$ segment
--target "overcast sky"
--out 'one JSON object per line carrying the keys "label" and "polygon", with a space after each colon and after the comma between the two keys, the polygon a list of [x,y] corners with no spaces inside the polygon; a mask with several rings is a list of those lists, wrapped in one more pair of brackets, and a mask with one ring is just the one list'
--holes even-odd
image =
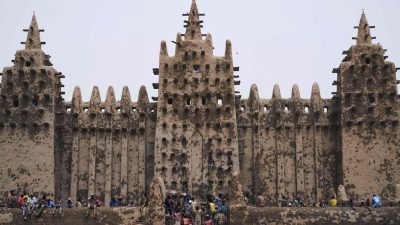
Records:
{"label": "overcast sky", "polygon": [[[240,74],[241,85],[237,88],[241,93],[243,98],[247,98],[251,84],[256,83],[262,98],[271,98],[273,85],[279,83],[283,97],[289,98],[294,82],[299,85],[302,98],[310,98],[312,82],[318,82],[323,98],[331,98],[331,92],[336,89],[331,84],[337,75],[331,73],[333,67],[338,67],[343,57],[341,53],[356,42],[351,38],[357,34],[353,26],[357,25],[363,8],[370,24],[377,26],[371,33],[378,38],[373,42],[382,44],[387,50],[388,59],[400,66],[400,0],[394,0],[249,0],[197,0],[199,11],[205,13],[203,33],[212,33],[216,55],[224,55],[225,39],[231,39],[233,47],[235,66],[240,66]],[[28,28],[34,10],[40,27],[45,30],[41,37],[47,43],[43,48],[46,53],[52,56],[51,60],[57,70],[61,71],[67,76],[63,81],[66,101],[70,101],[74,86],[80,85],[85,102],[89,100],[93,85],[99,86],[103,102],[108,86],[113,86],[119,100],[123,85],[128,86],[133,100],[137,99],[138,91],[141,85],[145,85],[151,97],[157,94],[151,84],[158,81],[158,77],[152,74],[152,67],[158,67],[160,41],[167,40],[170,55],[175,51],[171,40],[175,40],[176,32],[184,32],[182,13],[188,12],[192,0],[26,0],[0,0],[0,67],[10,66],[16,50],[23,48],[19,43],[26,40],[26,33],[22,32],[22,28]]]}

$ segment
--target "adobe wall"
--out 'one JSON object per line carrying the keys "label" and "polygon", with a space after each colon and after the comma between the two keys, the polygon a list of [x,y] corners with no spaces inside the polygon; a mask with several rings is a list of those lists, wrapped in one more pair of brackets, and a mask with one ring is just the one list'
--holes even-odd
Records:
{"label": "adobe wall", "polygon": [[356,45],[351,46],[349,50],[344,52],[345,57],[338,68],[333,70],[337,75],[338,90],[335,96],[339,101],[341,130],[340,135],[340,142],[342,155],[340,164],[342,173],[341,179],[347,191],[353,199],[360,200],[364,199],[375,193],[382,195],[388,187],[400,183],[400,162],[399,119],[399,106],[396,73],[397,69],[393,63],[386,60],[385,49],[379,44],[373,44],[370,29],[375,26],[369,26],[364,12],[360,20],[359,26],[354,27],[358,29]]}
{"label": "adobe wall", "polygon": [[279,87],[275,85],[272,99],[259,99],[257,87],[253,85],[248,99],[242,99],[237,107],[239,134],[239,145],[241,172],[241,181],[244,185],[245,191],[251,195],[263,194],[267,199],[268,205],[276,205],[283,196],[292,199],[300,196],[308,204],[327,198],[327,189],[337,187],[337,177],[338,147],[336,143],[338,129],[334,121],[336,113],[334,101],[320,98],[318,85],[314,83],[311,99],[301,99],[297,85],[293,87],[291,99],[282,99],[280,94]]}
{"label": "adobe wall", "polygon": [[261,225],[267,225],[271,224],[278,225],[289,224],[308,225],[312,224],[319,225],[327,225],[336,224],[340,225],[361,224],[367,225],[384,224],[399,224],[400,220],[399,207],[383,208],[356,208],[353,210],[350,208],[290,208],[268,207],[261,208],[249,207],[245,210],[238,210],[232,209],[231,214],[231,225],[240,225],[244,224]]}
{"label": "adobe wall", "polygon": [[55,109],[60,100],[60,81],[59,72],[55,70],[49,60],[50,56],[44,53],[41,49],[42,42],[40,40],[38,27],[35,16],[33,16],[29,29],[25,29],[28,33],[25,49],[17,51],[11,67],[4,67],[1,81],[0,98],[0,143],[1,149],[0,166],[0,187],[1,193],[13,189],[26,189],[31,192],[42,192],[54,194],[55,179],[54,174],[54,169]]}
{"label": "adobe wall", "polygon": [[126,225],[147,224],[136,222],[140,219],[140,214],[139,209],[134,207],[130,208],[126,207],[122,208],[106,208],[102,207],[97,209],[98,214],[96,218],[93,218],[91,214],[88,219],[85,216],[87,208],[62,209],[63,217],[52,217],[52,211],[47,208],[39,219],[34,217],[27,220],[29,221],[24,221],[21,215],[21,209],[16,209],[0,208],[0,225],[15,225],[24,224],[51,225],[56,224],[60,225],[75,224],[100,225],[102,224],[115,225]]}
{"label": "adobe wall", "polygon": [[157,121],[155,153],[155,174],[163,178],[167,189],[192,193],[196,196],[203,196],[206,185],[209,192],[218,191],[225,192],[229,186],[232,172],[239,170],[238,149],[238,140],[235,105],[236,96],[234,87],[236,83],[233,75],[235,68],[233,64],[231,42],[226,40],[225,56],[214,56],[212,38],[210,34],[201,34],[202,21],[194,0],[186,21],[186,33],[182,35],[178,32],[175,43],[175,55],[169,56],[165,40],[161,43],[159,68],[154,69],[155,75],[159,75],[158,82],[152,85],[158,90],[157,105]]}
{"label": "adobe wall", "polygon": [[131,102],[129,91],[125,86],[120,102],[116,102],[113,87],[109,88],[105,102],[101,101],[98,89],[94,87],[90,102],[82,102],[80,90],[76,87],[71,103],[65,102],[58,116],[58,143],[64,143],[58,150],[62,156],[58,157],[60,177],[64,179],[57,188],[64,198],[68,196],[75,198],[79,196],[84,197],[94,194],[109,203],[110,197],[125,196],[130,200],[138,201],[144,194],[146,187],[146,180],[152,179],[155,118],[155,105],[148,102],[146,90],[142,87],[139,96],[139,102]]}

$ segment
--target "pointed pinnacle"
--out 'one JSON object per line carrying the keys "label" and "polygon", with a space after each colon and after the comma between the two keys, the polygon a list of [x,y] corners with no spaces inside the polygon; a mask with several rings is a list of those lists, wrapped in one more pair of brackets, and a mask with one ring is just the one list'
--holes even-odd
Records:
{"label": "pointed pinnacle", "polygon": [[27,38],[25,48],[25,50],[34,50],[36,49],[41,50],[41,44],[39,30],[35,14],[35,12],[33,12],[33,14],[30,26],[29,26]]}
{"label": "pointed pinnacle", "polygon": [[201,23],[199,19],[199,15],[197,5],[195,0],[192,0],[192,3],[189,15],[189,18],[186,25],[185,39],[188,40],[201,39]]}
{"label": "pointed pinnacle", "polygon": [[370,27],[367,21],[367,19],[363,10],[360,20],[358,28],[357,41],[357,45],[370,44],[372,39],[370,32]]}

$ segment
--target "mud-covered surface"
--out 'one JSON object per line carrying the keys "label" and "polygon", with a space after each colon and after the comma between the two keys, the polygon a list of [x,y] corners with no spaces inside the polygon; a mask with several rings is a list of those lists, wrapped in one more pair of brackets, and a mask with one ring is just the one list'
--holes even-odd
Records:
{"label": "mud-covered surface", "polygon": [[296,208],[289,208],[267,207],[263,208],[247,207],[247,210],[238,210],[232,209],[231,216],[231,225],[247,224],[250,225],[266,225],[272,224],[276,225],[291,224],[308,224],[306,225],[315,224],[321,225],[324,224],[370,224],[400,224],[400,207],[374,208],[360,208],[358,207],[354,210],[350,208],[307,208],[309,207],[294,209]]}
{"label": "mud-covered surface", "polygon": [[127,225],[144,224],[144,223],[137,222],[140,216],[139,210],[136,208],[100,208],[96,217],[91,214],[87,219],[85,215],[87,209],[85,208],[63,209],[62,217],[56,216],[58,217],[52,217],[52,210],[46,209],[40,218],[30,218],[25,222],[21,214],[21,210],[17,209],[0,208],[0,224],[3,225],[14,224],[12,225],[25,224],[50,225],[56,224],[59,225],[73,224],[74,225],[82,224],[93,225],[110,225],[125,224]]}

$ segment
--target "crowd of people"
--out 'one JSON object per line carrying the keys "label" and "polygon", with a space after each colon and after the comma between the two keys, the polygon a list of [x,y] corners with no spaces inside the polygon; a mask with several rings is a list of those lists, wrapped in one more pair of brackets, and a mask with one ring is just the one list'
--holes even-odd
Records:
{"label": "crowd of people", "polygon": [[14,190],[8,191],[8,195],[5,201],[0,200],[0,207],[17,208],[21,209],[22,216],[24,220],[34,217],[40,217],[45,209],[51,209],[52,216],[58,216],[63,217],[62,210],[63,208],[82,207],[87,207],[86,216],[89,216],[90,212],[93,212],[93,216],[96,216],[96,208],[101,206],[103,203],[92,194],[85,202],[80,196],[77,199],[75,203],[69,196],[65,201],[60,198],[54,199],[43,193],[40,197],[32,194],[28,194],[26,191],[18,192]]}
{"label": "crowd of people", "polygon": [[[199,201],[192,196],[186,193],[177,194],[176,192],[171,192],[164,201],[165,213],[167,224],[182,225],[221,225],[225,224],[229,215],[228,197],[220,192],[218,195],[209,194]],[[63,217],[62,208],[83,207],[87,207],[86,218],[92,213],[94,218],[97,214],[96,209],[105,204],[94,195],[90,195],[89,199],[78,197],[75,202],[70,196],[64,200],[60,198],[54,199],[44,194],[39,197],[29,194],[25,191],[19,192],[11,189],[5,201],[0,201],[0,207],[17,208],[21,209],[22,217],[26,220],[33,217],[39,217],[47,207],[53,215]],[[300,198],[296,198],[292,201],[284,196],[279,201],[279,206],[284,207],[350,207],[354,210],[357,207],[378,208],[382,206],[381,198],[377,195],[373,194],[371,199],[367,199],[356,203],[352,200],[338,202],[335,196],[332,196],[330,200],[326,201],[320,201],[319,204],[313,203],[306,206]],[[133,201],[128,201],[123,197],[113,197],[108,204],[109,207],[125,207],[140,206],[141,213],[147,205],[147,200],[146,195],[138,201],[136,205]],[[255,206],[260,207],[264,207],[267,205],[264,197],[259,193],[255,199]],[[400,202],[396,203],[388,206],[400,206]]]}
{"label": "crowd of people", "polygon": [[10,208],[20,208],[24,219],[25,220],[33,216],[40,217],[42,213],[45,208],[52,208],[52,212],[53,216],[61,215],[61,210],[63,206],[63,202],[60,198],[55,200],[48,198],[44,193],[41,197],[37,197],[32,194],[29,194],[25,192],[17,193],[12,189],[8,194],[7,198],[5,202],[3,202],[3,206]]}
{"label": "crowd of people", "polygon": [[226,196],[221,193],[214,195],[210,194],[205,197],[202,201],[198,201],[193,197],[184,192],[180,195],[173,193],[167,196],[164,203],[167,224],[184,225],[222,225],[226,224],[228,215],[229,209]]}
{"label": "crowd of people", "polygon": [[[332,196],[330,200],[326,201],[322,200],[318,204],[314,203],[308,204],[310,205],[305,205],[302,200],[298,197],[293,200],[290,199],[284,196],[279,201],[279,206],[282,207],[340,207],[352,207],[350,208],[359,207],[367,207],[378,208],[382,206],[381,198],[377,195],[373,194],[371,199],[367,199],[356,203],[351,199],[347,201],[341,201],[339,206],[338,201],[335,196]],[[258,194],[255,201],[255,205],[258,207],[263,207],[266,205],[265,198],[260,194]],[[389,206],[395,206],[397,205],[390,202]],[[398,201],[397,206],[400,206],[400,201],[399,203]]]}

